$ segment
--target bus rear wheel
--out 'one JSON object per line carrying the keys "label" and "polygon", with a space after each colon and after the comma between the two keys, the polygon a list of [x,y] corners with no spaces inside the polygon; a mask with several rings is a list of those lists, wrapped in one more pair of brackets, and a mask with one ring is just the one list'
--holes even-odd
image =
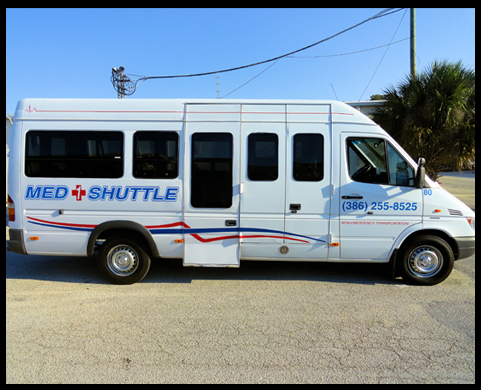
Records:
{"label": "bus rear wheel", "polygon": [[146,252],[136,243],[129,238],[121,237],[110,237],[101,247],[97,259],[98,265],[103,275],[110,281],[115,284],[126,285],[135,283],[141,281],[147,274],[150,268],[151,262],[150,258]]}

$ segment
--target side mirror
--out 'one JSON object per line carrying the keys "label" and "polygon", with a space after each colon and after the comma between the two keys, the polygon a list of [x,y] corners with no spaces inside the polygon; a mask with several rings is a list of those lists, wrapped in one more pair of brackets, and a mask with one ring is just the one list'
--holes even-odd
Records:
{"label": "side mirror", "polygon": [[424,158],[420,157],[418,161],[418,167],[414,183],[415,188],[421,188],[421,190],[424,186],[425,178],[425,167],[426,161]]}

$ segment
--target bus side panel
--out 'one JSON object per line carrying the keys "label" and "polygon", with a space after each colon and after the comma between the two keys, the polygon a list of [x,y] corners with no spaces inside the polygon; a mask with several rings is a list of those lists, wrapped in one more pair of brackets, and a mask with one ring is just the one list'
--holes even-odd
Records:
{"label": "bus side panel", "polygon": [[21,146],[23,122],[19,121],[15,121],[11,129],[11,139],[9,147],[10,149],[9,155],[8,178],[8,194],[14,202],[15,206],[16,217],[15,221],[9,221],[8,226],[12,229],[22,229],[22,221],[21,217],[22,203],[22,199],[20,193],[20,172],[23,166],[23,150]]}
{"label": "bus side panel", "polygon": [[[96,131],[123,133],[123,152],[123,177],[116,178],[27,177],[24,168],[26,133],[20,138],[19,147],[14,148],[22,153],[15,158],[18,163],[16,168],[12,167],[10,177],[21,177],[21,190],[17,196],[18,203],[23,206],[17,210],[17,220],[24,223],[17,228],[23,227],[27,252],[32,254],[85,256],[87,252],[87,245],[91,232],[102,223],[113,221],[132,221],[144,226],[152,235],[162,257],[181,257],[182,244],[174,242],[183,238],[182,211],[183,185],[183,138],[181,122],[167,122],[163,123],[151,122],[48,122],[29,122],[27,131],[55,131],[59,132]],[[179,134],[178,174],[166,179],[142,178],[134,178],[133,154],[135,134],[140,131],[164,131]],[[55,154],[62,153],[62,142],[55,141]],[[152,167],[152,162],[146,161],[145,166]],[[149,168],[146,173],[152,174],[153,169]]]}

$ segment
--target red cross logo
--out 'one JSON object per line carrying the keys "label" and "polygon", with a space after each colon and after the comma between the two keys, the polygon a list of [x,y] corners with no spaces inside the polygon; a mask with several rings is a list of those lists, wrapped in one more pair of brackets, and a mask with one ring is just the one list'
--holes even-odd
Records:
{"label": "red cross logo", "polygon": [[72,196],[75,196],[77,201],[81,201],[83,196],[86,196],[86,191],[82,189],[82,187],[81,185],[77,185],[76,188],[76,190],[72,190]]}

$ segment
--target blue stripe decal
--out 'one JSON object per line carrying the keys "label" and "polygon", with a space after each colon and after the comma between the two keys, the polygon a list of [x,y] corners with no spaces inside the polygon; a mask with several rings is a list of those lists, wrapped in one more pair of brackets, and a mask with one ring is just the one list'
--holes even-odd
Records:
{"label": "blue stripe decal", "polygon": [[[159,229],[150,229],[151,234],[156,235],[166,235],[170,234],[174,235],[183,234],[192,234],[215,233],[232,233],[236,234],[243,233],[262,233],[286,235],[297,237],[319,242],[325,243],[325,240],[317,239],[312,237],[276,230],[257,228],[185,228],[182,227],[174,229],[163,228]],[[62,226],[37,222],[31,221],[27,221],[31,224],[45,227],[70,230],[74,231],[91,232],[95,229],[90,228]]]}
{"label": "blue stripe decal", "polygon": [[90,228],[68,227],[70,226],[58,226],[49,224],[45,224],[37,222],[27,221],[30,223],[36,225],[52,228],[64,229],[78,231],[92,232],[94,230]]}
{"label": "blue stripe decal", "polygon": [[150,234],[156,235],[179,234],[184,234],[184,229],[153,229],[149,230],[152,233]]}
{"label": "blue stripe decal", "polygon": [[325,241],[307,236],[286,232],[274,230],[267,229],[251,228],[241,228],[240,231],[243,232],[254,232],[269,233],[273,233],[298,237],[305,238],[310,240],[317,241],[325,243]]}

